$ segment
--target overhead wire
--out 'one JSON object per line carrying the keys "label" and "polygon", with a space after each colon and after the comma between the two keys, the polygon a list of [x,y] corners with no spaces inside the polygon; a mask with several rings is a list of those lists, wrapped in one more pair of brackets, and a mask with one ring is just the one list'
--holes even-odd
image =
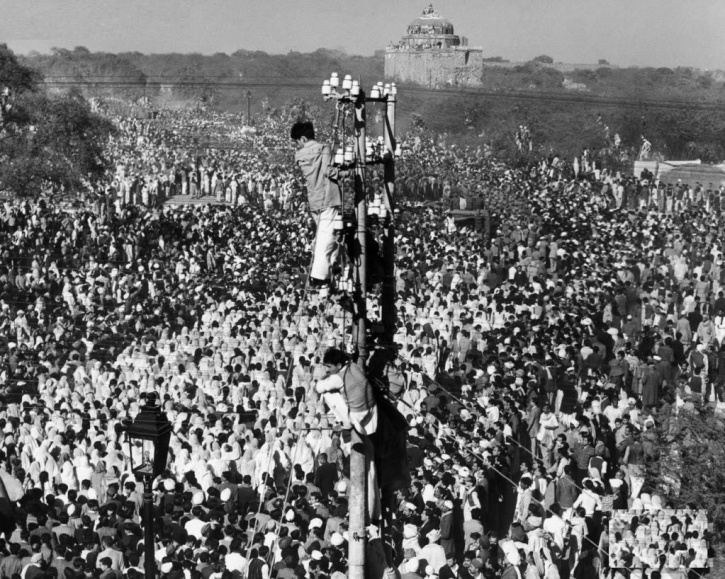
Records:
{"label": "overhead wire", "polygon": [[[399,89],[409,89],[417,94],[448,96],[459,98],[482,97],[503,100],[530,100],[538,102],[551,102],[585,104],[604,106],[620,106],[628,108],[640,108],[644,106],[653,108],[721,112],[725,112],[725,102],[684,101],[672,99],[641,99],[633,100],[629,97],[613,97],[574,95],[551,91],[517,90],[488,90],[481,88],[432,88],[402,83],[398,85]],[[244,90],[250,88],[311,89],[319,90],[319,83],[259,82],[247,83],[236,80],[227,83],[204,81],[185,81],[150,83],[136,80],[124,81],[87,81],[74,79],[70,81],[45,80],[44,84],[57,87],[68,86],[92,86],[88,88],[114,88],[135,87],[154,88],[154,84],[184,88],[209,88]],[[310,77],[284,77],[286,80],[292,78],[310,79]],[[92,78],[101,79],[106,78],[99,76]]]}

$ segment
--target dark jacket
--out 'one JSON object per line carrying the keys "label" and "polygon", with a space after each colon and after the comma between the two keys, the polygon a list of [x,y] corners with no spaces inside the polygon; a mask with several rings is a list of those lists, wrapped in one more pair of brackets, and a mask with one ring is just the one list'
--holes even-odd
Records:
{"label": "dark jacket", "polygon": [[578,497],[579,492],[573,480],[569,476],[565,476],[557,480],[556,487],[556,499],[562,509],[571,508]]}

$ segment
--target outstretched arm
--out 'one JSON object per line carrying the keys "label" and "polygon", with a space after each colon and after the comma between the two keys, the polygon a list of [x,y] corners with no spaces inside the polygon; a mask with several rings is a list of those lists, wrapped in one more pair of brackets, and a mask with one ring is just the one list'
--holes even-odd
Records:
{"label": "outstretched arm", "polygon": [[332,375],[319,381],[315,387],[315,390],[320,394],[327,392],[339,391],[343,389],[344,384],[342,378],[336,374]]}

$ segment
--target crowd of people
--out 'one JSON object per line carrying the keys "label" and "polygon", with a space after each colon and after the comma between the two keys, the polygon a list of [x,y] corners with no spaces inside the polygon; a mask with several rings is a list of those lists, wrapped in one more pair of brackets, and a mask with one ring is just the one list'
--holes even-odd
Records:
{"label": "crowd of people", "polygon": [[245,116],[236,114],[181,109],[177,111],[153,111],[135,110],[135,116],[111,115],[119,131],[109,145],[109,153],[115,161],[115,173],[108,186],[97,192],[96,205],[117,210],[129,204],[153,208],[162,206],[166,200],[178,196],[189,196],[193,199],[209,198],[232,206],[254,204],[268,207],[274,205],[289,209],[297,205],[302,193],[298,178],[289,164],[281,163],[279,157],[287,151],[288,143],[282,133],[279,119],[268,118],[258,130],[247,125]]}
{"label": "crowd of people", "polygon": [[[169,579],[345,578],[349,540],[350,450],[345,433],[315,387],[330,372],[323,360],[328,349],[354,350],[352,323],[344,289],[325,295],[305,284],[314,242],[308,214],[277,202],[162,205],[126,195],[70,212],[47,203],[6,202],[0,212],[0,343],[4,402],[0,414],[5,501],[1,499],[0,579],[141,577],[144,568],[142,488],[131,472],[122,425],[156,398],[173,425],[167,469],[154,483],[154,552],[160,575]],[[402,155],[403,171],[448,184],[448,198],[458,189],[472,190],[487,214],[478,227],[463,226],[437,207],[400,199],[396,271],[398,326],[395,354],[388,358],[392,400],[409,425],[407,451],[411,485],[398,489],[383,518],[368,527],[368,572],[405,578],[546,579],[630,576],[620,551],[610,557],[614,510],[641,507],[645,494],[656,508],[671,508],[679,482],[648,479],[647,464],[658,459],[658,437],[685,407],[725,408],[724,294],[720,223],[716,212],[696,201],[677,213],[632,203],[654,187],[638,177],[627,177],[618,205],[615,178],[564,174],[552,160],[521,169],[509,168],[476,151],[439,146],[425,135]],[[169,113],[171,131],[147,131],[141,144],[129,120],[112,150],[119,163],[116,184],[135,175],[162,175],[187,162],[268,184],[270,189],[299,186],[286,125],[270,123],[242,152],[215,151],[194,160],[171,138],[191,119]],[[640,564],[652,579],[668,575],[670,560],[644,555]],[[288,146],[288,161],[274,166],[267,161],[270,143]],[[367,310],[372,323],[380,318],[380,299],[372,291]]]}
{"label": "crowd of people", "polygon": [[640,501],[642,505],[633,505],[632,511],[614,511],[610,529],[614,540],[610,542],[610,558],[614,561],[613,566],[631,569],[643,568],[646,564],[650,568],[664,564],[669,569],[678,571],[681,567],[702,569],[707,567],[710,556],[708,542],[702,538],[708,529],[707,513],[703,511],[683,510],[662,510],[655,508],[649,495],[643,494]]}

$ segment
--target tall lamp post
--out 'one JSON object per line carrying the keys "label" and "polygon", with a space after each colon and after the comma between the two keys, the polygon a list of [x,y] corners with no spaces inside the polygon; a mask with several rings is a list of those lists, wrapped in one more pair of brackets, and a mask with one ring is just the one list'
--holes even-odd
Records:
{"label": "tall lamp post", "polygon": [[[358,319],[355,328],[355,344],[358,350],[358,364],[364,368],[367,360],[367,303],[366,298],[368,278],[367,265],[367,213],[374,208],[374,216],[385,229],[384,256],[386,260],[383,293],[383,321],[390,338],[385,343],[391,343],[395,330],[395,284],[394,205],[395,157],[399,152],[395,138],[395,107],[397,100],[396,84],[385,85],[379,81],[367,94],[357,81],[347,74],[342,80],[336,72],[330,78],[322,83],[322,95],[326,101],[335,101],[338,108],[348,106],[354,113],[354,128],[351,144],[344,143],[334,156],[334,164],[343,169],[354,171],[355,179],[356,234],[357,252],[355,263],[357,285],[354,294]],[[366,511],[368,491],[367,486],[367,473],[369,458],[365,454],[360,434],[353,428],[350,461],[351,493],[349,507],[350,520],[349,529],[351,539],[348,546],[349,579],[364,579],[367,544],[366,527],[368,516]],[[384,104],[385,136],[377,145],[366,138],[366,107],[368,103]],[[367,165],[384,165],[384,188],[382,192],[382,204],[368,204],[365,173]]]}
{"label": "tall lamp post", "polygon": [[129,458],[131,465],[131,469],[137,480],[142,479],[144,484],[143,505],[144,541],[144,569],[145,579],[156,579],[156,568],[154,554],[153,507],[152,485],[155,478],[165,471],[172,427],[167,417],[156,404],[156,394],[150,394],[147,399],[147,405],[143,407],[132,423],[127,426],[126,431],[127,440],[129,445]]}
{"label": "tall lamp post", "polygon": [[251,98],[252,94],[249,90],[246,92],[247,104],[247,122],[248,126],[251,126]]}

